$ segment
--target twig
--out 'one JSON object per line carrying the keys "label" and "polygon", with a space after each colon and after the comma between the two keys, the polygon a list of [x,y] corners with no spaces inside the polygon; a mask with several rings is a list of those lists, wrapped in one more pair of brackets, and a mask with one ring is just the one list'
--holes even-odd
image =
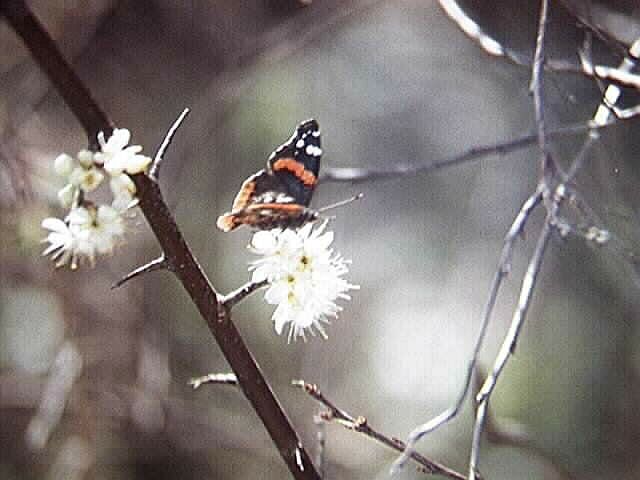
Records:
{"label": "twig", "polygon": [[[460,29],[490,55],[505,58],[518,66],[530,68],[535,61],[525,54],[521,54],[507,47],[485,33],[477,24],[458,4],[457,0],[439,0],[440,5],[448,16],[457,24]],[[611,82],[619,86],[629,87],[640,90],[640,76],[632,74],[628,71],[600,65],[589,68],[562,60],[550,59],[544,62],[543,69],[550,72],[559,73],[570,73],[579,74],[589,78]],[[602,31],[590,24],[582,22],[584,26],[601,38],[603,37]],[[625,60],[631,61],[639,56],[630,51]],[[619,43],[616,43],[615,49],[619,50]]]}
{"label": "twig", "polygon": [[522,282],[518,303],[509,329],[492,369],[477,396],[478,408],[474,430],[469,471],[469,479],[474,480],[477,476],[480,447],[480,442],[487,411],[490,396],[509,358],[515,351],[517,341],[529,308],[546,249],[549,241],[552,230],[550,219],[551,215],[548,215],[542,229],[535,249]]}
{"label": "twig", "polygon": [[321,411],[316,415],[314,415],[314,422],[317,428],[316,435],[316,442],[317,440],[316,448],[315,463],[320,475],[323,480],[326,476],[326,422],[323,418],[323,412]]}
{"label": "twig", "polygon": [[542,155],[541,170],[541,181],[545,186],[549,186],[549,181],[558,169],[554,163],[551,154],[548,142],[544,110],[544,78],[543,71],[545,60],[545,40],[548,21],[548,0],[542,0],[539,21],[538,31],[531,77],[530,89],[533,95],[535,118],[537,130],[538,144]]}
{"label": "twig", "polygon": [[161,256],[135,269],[127,274],[111,286],[112,290],[118,288],[130,280],[139,276],[143,274],[155,271],[162,269],[170,269],[170,266],[163,253]]}
{"label": "twig", "polygon": [[[302,389],[313,398],[326,407],[328,411],[321,414],[321,418],[328,422],[334,421],[349,429],[363,434],[399,452],[405,451],[406,447],[405,443],[393,437],[389,437],[374,429],[369,425],[367,419],[362,416],[354,417],[331,402],[320,390],[315,384],[308,383],[303,380],[293,380],[292,385]],[[438,474],[450,478],[461,480],[466,479],[463,475],[437,462],[433,461],[414,451],[410,453],[410,458],[416,462],[429,473],[434,474]]]}
{"label": "twig", "polygon": [[397,471],[405,465],[416,444],[421,438],[437,429],[457,416],[468,393],[471,385],[478,358],[495,305],[499,291],[503,281],[510,271],[512,255],[516,240],[520,237],[531,214],[540,203],[542,199],[542,192],[540,188],[525,201],[515,218],[505,238],[499,263],[490,288],[488,299],[483,311],[480,328],[471,358],[468,364],[462,390],[453,405],[437,416],[414,429],[409,435],[406,448],[402,455],[395,461],[392,467],[392,471]]}
{"label": "twig", "polygon": [[232,373],[212,373],[199,377],[195,377],[189,380],[188,385],[192,386],[194,390],[198,389],[201,385],[205,384],[230,385],[238,385],[238,381],[236,375]]}
{"label": "twig", "polygon": [[[506,446],[519,448],[528,451],[549,465],[561,477],[567,480],[574,480],[574,476],[565,468],[561,465],[547,452],[543,449],[538,447],[520,425],[509,428],[497,422],[492,414],[490,409],[487,409],[484,430],[488,441],[496,445]],[[486,374],[478,369],[478,373],[474,382],[474,391],[473,396],[475,397],[484,382],[486,378]]]}
{"label": "twig", "polygon": [[[381,170],[353,167],[337,167],[327,168],[321,176],[321,181],[358,183],[359,182],[381,180],[423,173],[427,173],[444,168],[456,166],[491,155],[504,155],[531,145],[538,141],[538,133],[533,133],[520,136],[512,140],[471,148],[459,154],[427,163],[400,167],[390,170]],[[568,135],[573,135],[608,127],[613,123],[606,123],[599,125],[590,122],[563,127],[547,132],[547,139],[559,138]]]}
{"label": "twig", "polygon": [[270,283],[266,279],[258,282],[251,281],[232,292],[228,294],[220,299],[221,304],[226,308],[230,309],[236,304],[243,300],[246,297],[257,290],[267,285]]}
{"label": "twig", "polygon": [[[167,260],[173,266],[172,270],[193,301],[237,377],[243,392],[260,418],[295,480],[320,480],[319,476],[307,452],[303,447],[295,430],[275,396],[240,334],[231,319],[230,310],[220,303],[218,294],[197,262],[177,225],[156,181],[142,173],[131,177],[135,184],[140,207],[158,241]],[[64,58],[44,28],[35,18],[23,0],[11,0],[0,3],[0,13],[4,14],[12,28],[20,35],[38,62],[69,105],[89,138],[89,143],[95,147],[97,132],[111,133],[112,124],[90,95],[88,90]]]}
{"label": "twig", "polygon": [[160,168],[166,151],[170,144],[177,130],[183,121],[190,112],[190,108],[185,108],[168,131],[164,138],[162,143],[158,149],[149,170],[149,175],[152,179],[157,180],[159,175]]}

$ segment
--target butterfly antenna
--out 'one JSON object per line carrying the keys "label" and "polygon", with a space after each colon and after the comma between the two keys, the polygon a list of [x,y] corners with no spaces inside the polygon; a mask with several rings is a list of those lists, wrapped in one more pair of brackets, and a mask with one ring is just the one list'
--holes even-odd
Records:
{"label": "butterfly antenna", "polygon": [[328,205],[317,210],[318,213],[320,213],[339,207],[346,205],[353,202],[354,201],[361,199],[364,197],[364,193],[358,193],[358,194],[354,196],[344,200]]}

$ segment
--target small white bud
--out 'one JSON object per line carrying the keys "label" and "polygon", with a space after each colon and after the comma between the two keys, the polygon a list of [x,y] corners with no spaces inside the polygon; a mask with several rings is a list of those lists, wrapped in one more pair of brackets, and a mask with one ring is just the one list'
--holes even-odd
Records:
{"label": "small white bud", "polygon": [[74,165],[74,160],[69,154],[63,153],[58,156],[54,161],[54,169],[57,174],[62,177],[67,177],[72,172]]}

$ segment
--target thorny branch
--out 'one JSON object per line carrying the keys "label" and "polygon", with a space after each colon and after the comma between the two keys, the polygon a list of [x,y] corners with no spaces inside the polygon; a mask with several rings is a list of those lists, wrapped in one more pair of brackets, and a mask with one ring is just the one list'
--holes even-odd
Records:
{"label": "thorny branch", "polygon": [[[324,395],[316,385],[308,383],[303,380],[296,380],[292,382],[293,386],[300,388],[328,409],[326,412],[322,412],[320,416],[324,421],[337,423],[348,429],[361,433],[399,452],[405,451],[406,447],[405,443],[395,438],[387,436],[370,426],[366,418],[362,416],[355,417],[338,407]],[[430,474],[437,474],[449,478],[463,480],[466,478],[461,474],[427,458],[414,451],[410,453],[410,458],[416,462]]]}
{"label": "thorny branch", "polygon": [[[191,297],[237,377],[241,388],[265,426],[278,450],[294,478],[301,480],[319,480],[319,475],[286,415],[237,329],[231,320],[231,310],[220,303],[219,295],[209,281],[191,252],[164,200],[157,181],[146,175],[139,174],[132,177],[136,187],[140,207],[159,243],[172,271]],[[95,147],[97,133],[103,131],[108,137],[112,130],[112,123],[92,97],[89,91],[62,55],[54,41],[22,0],[11,0],[0,3],[0,10],[51,80],[84,128],[91,146]]]}

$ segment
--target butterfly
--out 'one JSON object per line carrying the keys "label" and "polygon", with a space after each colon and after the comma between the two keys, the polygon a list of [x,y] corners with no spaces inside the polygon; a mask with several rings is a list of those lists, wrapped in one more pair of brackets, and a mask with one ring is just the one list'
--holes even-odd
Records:
{"label": "butterfly", "polygon": [[266,168],[252,175],[243,182],[233,202],[231,211],[223,214],[217,220],[217,226],[226,233],[243,225],[262,230],[277,228],[297,228],[308,222],[318,219],[318,212],[308,207],[317,182],[322,152],[319,126],[316,120],[310,119],[299,124],[290,139],[275,150],[268,158]]}

